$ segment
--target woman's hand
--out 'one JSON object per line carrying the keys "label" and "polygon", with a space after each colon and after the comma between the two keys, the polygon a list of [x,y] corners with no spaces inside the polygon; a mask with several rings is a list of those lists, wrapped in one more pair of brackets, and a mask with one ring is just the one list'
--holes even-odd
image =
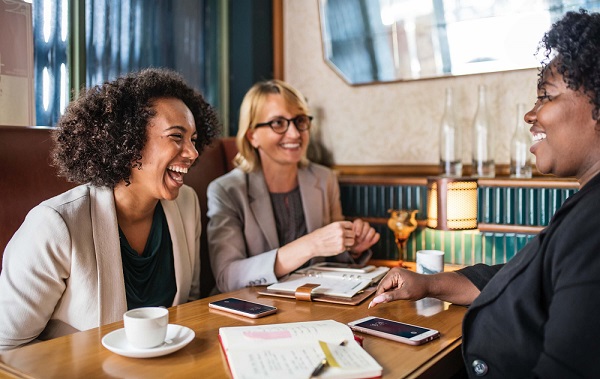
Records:
{"label": "woman's hand", "polygon": [[373,307],[380,303],[385,303],[397,300],[418,300],[428,295],[429,290],[428,286],[432,276],[422,275],[403,268],[395,267],[389,271],[379,284],[374,298],[369,305],[369,308]]}
{"label": "woman's hand", "polygon": [[278,249],[275,265],[275,274],[280,277],[293,271],[312,258],[317,257],[328,257],[337,255],[345,251],[349,251],[353,258],[357,258],[365,251],[379,240],[380,236],[369,224],[361,220],[355,220],[354,222],[346,221],[340,221],[331,223],[295,240]]}
{"label": "woman's hand", "polygon": [[353,245],[348,249],[353,259],[357,259],[362,253],[378,242],[380,238],[380,234],[376,232],[376,230],[367,222],[360,219],[355,219],[353,222],[353,227],[355,235],[355,241]]}
{"label": "woman's hand", "polygon": [[378,304],[390,302],[398,300],[417,300],[427,297],[432,297],[455,304],[462,305],[469,305],[480,293],[478,288],[462,274],[455,272],[445,272],[429,275],[419,274],[403,268],[396,267],[391,269],[379,284],[374,298],[369,305],[370,309]]}
{"label": "woman's hand", "polygon": [[278,249],[275,264],[275,274],[280,277],[289,273],[296,269],[309,260],[315,257],[325,257],[334,256],[343,252],[355,244],[356,235],[354,230],[353,223],[349,221],[341,221],[331,223],[293,241]]}
{"label": "woman's hand", "polygon": [[312,245],[313,257],[320,256],[333,256],[341,253],[347,250],[351,246],[355,245],[356,241],[356,235],[353,227],[353,223],[349,221],[338,221],[320,228],[301,238],[297,241],[304,240]]}

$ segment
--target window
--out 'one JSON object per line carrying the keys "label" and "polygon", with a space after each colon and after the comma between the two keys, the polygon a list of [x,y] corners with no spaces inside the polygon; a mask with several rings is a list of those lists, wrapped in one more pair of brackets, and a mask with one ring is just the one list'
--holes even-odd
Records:
{"label": "window", "polygon": [[[86,0],[83,17],[73,17],[71,5],[79,5],[69,0],[33,0],[34,69],[36,112],[37,125],[55,125],[67,104],[74,86],[69,78],[84,77],[86,87],[95,85],[129,72],[148,67],[167,67],[180,72],[190,85],[200,90],[211,104],[218,108],[219,81],[217,43],[218,0],[166,0],[158,1],[130,0]],[[67,56],[79,41],[83,41],[84,50],[79,55]],[[82,31],[72,36],[69,31]]]}
{"label": "window", "polygon": [[36,113],[36,125],[54,125],[67,104],[69,96],[67,58],[68,28],[68,13],[67,0],[58,1],[44,0],[35,0],[33,4],[33,10],[34,64],[34,78]]}

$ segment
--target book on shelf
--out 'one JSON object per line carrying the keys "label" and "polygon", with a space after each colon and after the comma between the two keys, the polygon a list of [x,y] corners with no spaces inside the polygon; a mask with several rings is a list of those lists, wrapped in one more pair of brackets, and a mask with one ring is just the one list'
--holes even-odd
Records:
{"label": "book on shelf", "polygon": [[369,353],[356,342],[351,330],[347,325],[331,320],[233,327],[220,327],[219,332],[219,339],[233,378],[238,379],[242,378],[249,379],[310,378],[316,367],[325,359],[326,363],[317,377],[335,379],[374,378],[382,376],[382,368]]}

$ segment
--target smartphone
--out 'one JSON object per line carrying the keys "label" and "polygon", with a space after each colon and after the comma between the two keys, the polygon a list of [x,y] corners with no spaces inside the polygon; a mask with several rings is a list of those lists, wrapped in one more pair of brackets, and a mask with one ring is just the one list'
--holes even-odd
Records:
{"label": "smartphone", "polygon": [[440,335],[439,331],[405,323],[377,317],[370,316],[348,323],[351,329],[368,334],[412,345],[419,345],[439,337]]}
{"label": "smartphone", "polygon": [[212,308],[252,318],[260,318],[275,313],[278,308],[271,306],[262,304],[236,298],[228,298],[221,300],[209,303],[209,307]]}
{"label": "smartphone", "polygon": [[355,273],[367,273],[373,271],[376,267],[372,265],[364,266],[355,265],[346,263],[328,262],[321,262],[309,267],[312,269],[326,271],[333,271]]}

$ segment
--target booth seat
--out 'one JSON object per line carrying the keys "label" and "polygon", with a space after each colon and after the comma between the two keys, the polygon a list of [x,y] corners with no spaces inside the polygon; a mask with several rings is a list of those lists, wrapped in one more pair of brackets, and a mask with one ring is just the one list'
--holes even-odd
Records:
{"label": "booth seat", "polygon": [[[53,144],[50,134],[51,128],[41,127],[24,127],[0,126],[0,272],[2,268],[2,257],[7,243],[24,220],[29,210],[43,201],[76,186],[57,176],[55,168],[51,166],[50,154]],[[226,173],[233,168],[232,161],[237,151],[233,136],[217,140],[202,153],[195,166],[185,176],[185,183],[195,189],[198,195],[201,209],[202,234],[201,241],[201,295],[206,297],[215,284],[210,266],[206,236],[207,214],[206,188],[212,180]]]}

